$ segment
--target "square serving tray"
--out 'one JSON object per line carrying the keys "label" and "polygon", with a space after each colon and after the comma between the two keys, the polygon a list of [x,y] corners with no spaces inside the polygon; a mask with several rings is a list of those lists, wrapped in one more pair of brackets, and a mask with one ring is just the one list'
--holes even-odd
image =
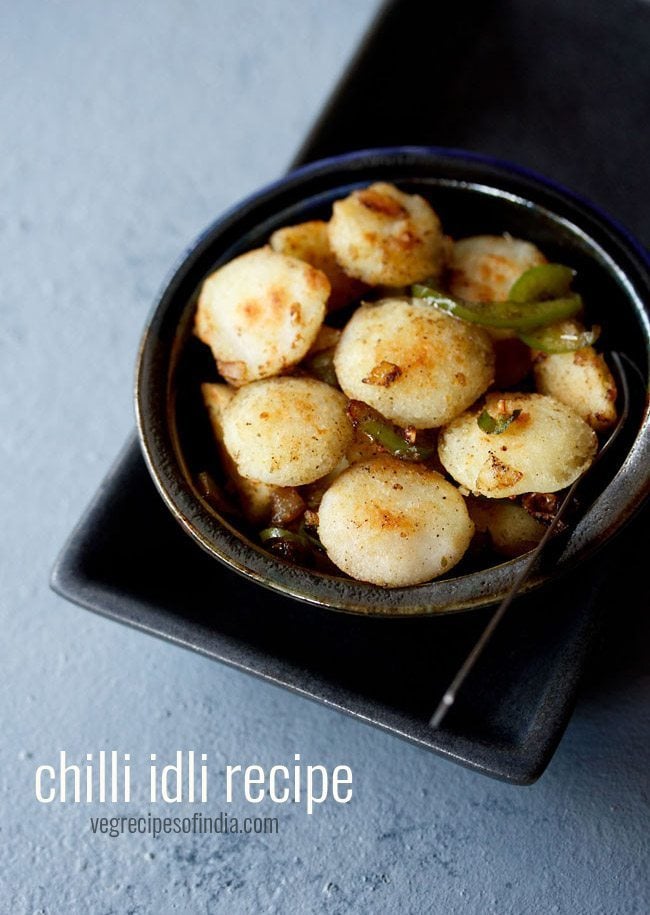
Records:
{"label": "square serving tray", "polygon": [[[641,553],[635,567],[630,535],[623,535],[602,554],[562,580],[517,600],[439,731],[432,731],[426,723],[445,687],[486,622],[488,610],[430,619],[367,619],[299,603],[247,581],[204,553],[178,526],[154,489],[134,435],[128,442],[64,548],[51,576],[55,591],[82,606],[276,683],[486,774],[519,784],[531,784],[547,766],[571,713],[586,660],[616,586],[615,559],[626,551],[628,594],[641,576]],[[543,170],[559,181],[574,185],[574,163],[588,161],[591,132],[610,117],[616,134],[608,144],[607,170],[639,169],[648,187],[650,164],[636,159],[623,139],[633,128],[634,106],[620,106],[601,89],[625,49],[637,87],[643,85],[644,55],[633,56],[640,23],[626,25],[622,8],[601,3],[567,5],[557,0],[545,4],[542,27],[536,17],[537,3],[462,4],[442,14],[425,9],[426,5],[404,0],[386,5],[293,164],[351,149],[406,144],[434,144],[477,149]],[[600,172],[582,168],[580,189],[608,208],[642,234],[646,215],[641,199],[619,198],[619,185],[603,190]],[[530,49],[514,88],[506,77],[521,46]],[[635,524],[635,543],[647,541],[648,516]],[[617,47],[592,42],[601,30]],[[579,122],[568,115],[571,97],[580,110]],[[445,43],[424,41],[423,35],[446,34]],[[565,101],[558,111],[557,91]],[[503,60],[504,41],[511,55]]]}

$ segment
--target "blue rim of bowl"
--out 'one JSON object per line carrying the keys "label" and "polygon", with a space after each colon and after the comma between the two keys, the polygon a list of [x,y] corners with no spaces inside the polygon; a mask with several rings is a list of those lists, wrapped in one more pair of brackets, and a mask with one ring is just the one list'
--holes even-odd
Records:
{"label": "blue rim of bowl", "polygon": [[[148,317],[137,358],[135,392],[136,417],[142,452],[156,487],[176,520],[206,552],[229,568],[271,590],[313,605],[360,615],[394,619],[448,614],[493,605],[501,600],[525,558],[519,557],[481,570],[405,588],[390,589],[306,569],[273,557],[205,504],[182,473],[180,463],[170,447],[157,454],[158,436],[152,433],[146,377],[147,358],[175,287],[216,233],[243,212],[275,192],[287,188],[294,180],[377,158],[420,157],[475,163],[529,181],[580,207],[634,251],[646,269],[650,268],[650,254],[625,227],[581,195],[523,166],[473,151],[431,146],[400,146],[366,149],[320,159],[297,168],[242,199],[215,219],[182,254],[164,284]],[[523,590],[531,591],[569,571],[603,546],[634,516],[650,493],[650,475],[647,469],[650,456],[650,419],[647,409],[631,449],[616,474],[575,528],[561,560],[550,573],[535,572]],[[630,461],[637,448],[634,490],[596,537],[583,535],[582,529],[595,510],[607,513],[603,501],[631,466]],[[650,322],[646,313],[646,329],[650,337]]]}
{"label": "blue rim of bowl", "polygon": [[189,254],[202,244],[205,239],[210,236],[218,226],[235,215],[238,211],[286,184],[289,179],[309,175],[340,164],[366,160],[369,156],[414,155],[427,155],[475,162],[491,166],[527,178],[556,192],[567,199],[572,200],[589,210],[601,220],[617,231],[634,249],[650,269],[650,253],[624,225],[588,198],[558,182],[532,169],[510,161],[470,150],[448,147],[408,146],[367,148],[323,158],[292,169],[282,177],[266,184],[228,208],[197,236],[170,272],[169,279],[174,276]]}

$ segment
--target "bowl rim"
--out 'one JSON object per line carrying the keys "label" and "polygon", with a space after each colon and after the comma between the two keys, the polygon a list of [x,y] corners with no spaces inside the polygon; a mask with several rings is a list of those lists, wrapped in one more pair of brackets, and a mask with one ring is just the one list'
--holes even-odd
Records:
{"label": "bowl rim", "polygon": [[[178,522],[206,552],[236,572],[272,590],[307,603],[356,614],[386,618],[437,616],[493,605],[503,598],[525,559],[525,555],[482,570],[403,588],[390,589],[299,567],[272,556],[208,507],[194,490],[182,471],[169,429],[161,428],[154,420],[166,415],[168,394],[151,388],[151,376],[156,364],[157,333],[164,322],[179,285],[227,226],[244,218],[247,212],[298,182],[347,167],[368,167],[371,160],[405,160],[416,179],[416,160],[456,162],[490,167],[505,179],[514,176],[541,190],[550,192],[590,218],[617,240],[622,252],[635,255],[650,294],[650,255],[635,237],[616,220],[576,192],[521,165],[473,151],[431,146],[398,146],[359,150],[321,159],[295,169],[234,204],[212,222],[183,253],[163,285],[148,316],[138,350],[134,394],[139,439],[147,467],[162,498]],[[611,480],[573,530],[561,562],[549,573],[539,570],[530,577],[523,591],[530,591],[574,568],[607,543],[636,513],[650,493],[650,416],[648,406],[629,452]],[[639,318],[644,317],[648,358],[650,363],[650,318],[639,296]],[[596,537],[586,534],[584,522],[595,512],[601,523]],[[495,183],[485,185],[506,198],[509,193]],[[631,473],[634,481],[628,493],[622,484]],[[618,494],[617,511],[612,511],[612,493]],[[536,203],[536,207],[557,215],[552,209]],[[521,201],[527,199],[523,190],[514,196]]]}

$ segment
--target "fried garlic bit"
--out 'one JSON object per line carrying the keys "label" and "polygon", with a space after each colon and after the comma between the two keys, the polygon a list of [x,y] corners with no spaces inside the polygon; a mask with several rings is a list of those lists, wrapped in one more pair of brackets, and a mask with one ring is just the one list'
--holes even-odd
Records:
{"label": "fried garlic bit", "polygon": [[345,327],[335,352],[334,363],[339,384],[350,399],[366,402],[387,418],[405,427],[409,425],[419,429],[439,427],[467,408],[486,390],[493,380],[494,360],[492,345],[488,334],[481,328],[459,321],[417,299],[388,299],[358,309]]}
{"label": "fried garlic bit", "polygon": [[330,244],[336,258],[347,274],[371,285],[403,286],[440,274],[447,249],[438,217],[428,202],[422,196],[405,194],[389,183],[376,183],[366,188],[355,191],[346,198],[335,202],[333,206],[333,214],[328,226]]}
{"label": "fried garlic bit", "polygon": [[[459,416],[441,430],[438,445],[439,457],[444,467],[455,480],[471,492],[491,498],[504,498],[531,492],[552,493],[569,486],[592,462],[597,450],[597,439],[593,430],[575,411],[552,397],[538,394],[495,393],[486,396],[485,407],[475,408]],[[506,427],[500,434],[483,431],[478,422],[479,416],[485,411],[495,420],[498,428]]]}
{"label": "fried garlic bit", "polygon": [[[552,395],[558,400],[571,407],[596,431],[604,431],[615,423],[617,418],[616,407],[617,388],[614,378],[603,357],[591,346],[585,346],[573,352],[551,354],[539,353],[535,359],[534,372],[536,387],[540,393]],[[575,322],[564,322],[568,332],[581,333],[582,327]]]}
{"label": "fried garlic bit", "polygon": [[361,296],[366,288],[365,284],[347,275],[337,261],[330,245],[327,222],[315,220],[279,229],[271,235],[270,244],[274,251],[297,258],[322,271],[327,277],[331,286],[331,290],[327,305],[329,312],[343,307]]}
{"label": "fried garlic bit", "polygon": [[342,459],[352,440],[352,427],[346,416],[346,399],[341,393],[326,383],[310,378],[282,377],[255,382],[238,390],[223,415],[224,444],[239,473],[246,478],[280,486],[299,486],[311,483],[332,471]]}
{"label": "fried garlic bit", "polygon": [[236,386],[277,374],[298,363],[305,355],[316,338],[324,317],[330,289],[329,281],[323,272],[300,260],[274,252],[268,246],[241,255],[217,270],[204,281],[199,297],[195,322],[195,334],[212,349],[219,371],[225,380]]}
{"label": "fried garlic bit", "polygon": [[352,465],[338,477],[324,494],[319,509],[319,537],[331,560],[344,572],[355,578],[386,587],[408,586],[422,583],[447,572],[461,559],[468,547],[474,531],[464,500],[455,487],[434,471],[385,456]]}

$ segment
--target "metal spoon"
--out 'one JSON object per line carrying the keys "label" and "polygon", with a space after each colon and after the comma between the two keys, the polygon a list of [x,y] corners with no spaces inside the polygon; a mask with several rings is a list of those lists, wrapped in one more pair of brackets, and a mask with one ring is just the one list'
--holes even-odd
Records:
{"label": "metal spoon", "polygon": [[567,491],[554,518],[516,577],[510,589],[481,634],[445,692],[429,722],[430,727],[438,728],[448,711],[455,701],[459,690],[485,648],[496,628],[532,571],[566,511],[571,503],[577,489],[587,475],[597,464],[611,447],[622,429],[629,414],[629,387],[621,356],[618,352],[611,352],[611,358],[616,368],[618,385],[622,395],[622,408],[616,425],[600,449],[590,467],[580,475]]}

